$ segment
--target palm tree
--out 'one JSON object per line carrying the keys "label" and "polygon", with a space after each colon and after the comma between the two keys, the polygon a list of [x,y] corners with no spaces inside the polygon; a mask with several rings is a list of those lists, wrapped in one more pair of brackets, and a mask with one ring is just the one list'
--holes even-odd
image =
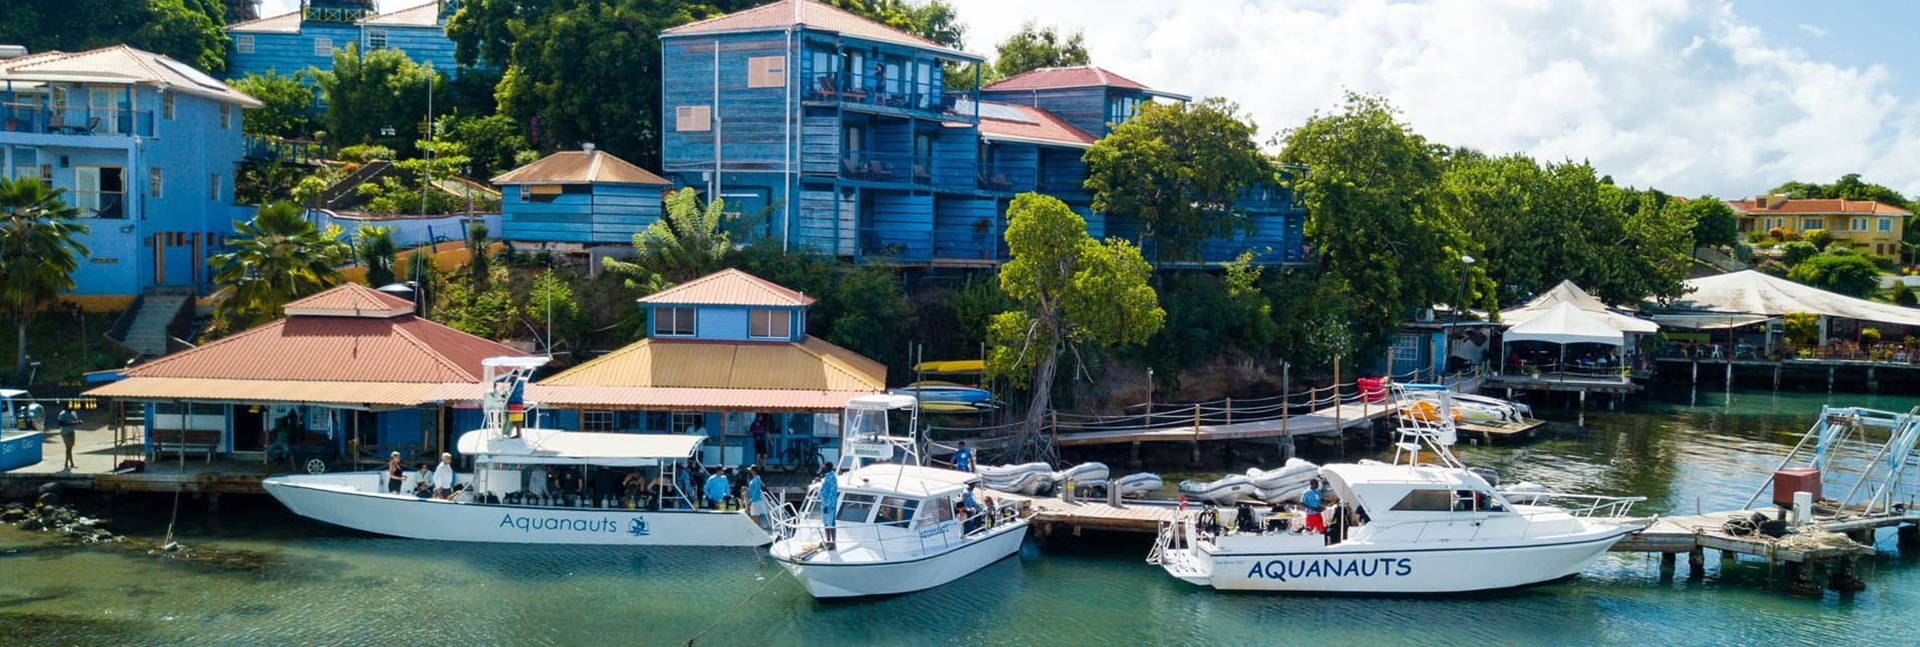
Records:
{"label": "palm tree", "polygon": [[390,227],[361,227],[356,232],[356,250],[366,270],[365,279],[368,286],[378,288],[394,282],[394,258],[397,251]]}
{"label": "palm tree", "polygon": [[702,208],[694,191],[687,188],[668,195],[666,202],[666,214],[632,238],[636,253],[632,262],[607,258],[602,261],[606,269],[628,276],[628,284],[644,291],[650,291],[693,279],[721,269],[732,243],[722,227],[724,201],[714,200]]}
{"label": "palm tree", "polygon": [[27,327],[35,314],[58,299],[59,293],[75,288],[72,275],[79,265],[79,259],[91,253],[76,237],[88,232],[88,227],[71,221],[81,213],[60,198],[64,190],[51,188],[37,178],[0,179],[0,309],[4,309],[16,324],[17,340],[16,374],[24,373],[26,366]]}
{"label": "palm tree", "polygon": [[279,202],[261,208],[254,218],[234,225],[236,234],[230,245],[231,251],[209,257],[215,284],[232,292],[219,307],[221,314],[238,327],[248,327],[275,318],[286,303],[315,293],[338,284],[341,278],[336,268],[347,257],[348,247],[340,241],[339,227],[333,225],[323,232],[306,219],[301,208],[289,202]]}

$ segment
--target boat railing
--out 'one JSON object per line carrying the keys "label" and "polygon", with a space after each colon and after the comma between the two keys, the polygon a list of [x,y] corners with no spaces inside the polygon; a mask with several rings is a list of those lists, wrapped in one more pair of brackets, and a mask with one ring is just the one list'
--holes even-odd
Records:
{"label": "boat railing", "polygon": [[957,545],[984,536],[1003,524],[1017,519],[1017,508],[1009,503],[1000,505],[984,517],[985,521],[968,532],[961,520],[963,530],[959,537],[944,530],[932,533],[924,533],[925,528],[912,528],[912,520],[850,523],[837,522],[830,527],[818,518],[808,518],[806,510],[794,511],[791,504],[783,504],[785,510],[775,513],[772,520],[777,534],[790,540],[805,531],[824,541],[826,530],[833,529],[835,546],[842,550],[856,546],[870,548],[878,552],[883,561],[896,556],[922,556],[932,549],[948,550]]}
{"label": "boat railing", "polygon": [[[1592,518],[1615,519],[1627,517],[1634,505],[1647,499],[1643,496],[1619,496],[1523,491],[1500,491],[1497,493],[1511,504],[1540,505],[1550,506],[1578,518]],[[1546,513],[1520,513],[1529,516]]]}

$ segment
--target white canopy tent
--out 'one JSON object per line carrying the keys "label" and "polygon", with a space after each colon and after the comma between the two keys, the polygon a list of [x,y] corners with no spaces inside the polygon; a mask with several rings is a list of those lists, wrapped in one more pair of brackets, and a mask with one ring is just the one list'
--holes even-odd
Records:
{"label": "white canopy tent", "polygon": [[1611,308],[1570,281],[1564,280],[1556,286],[1522,305],[1501,311],[1501,318],[1505,325],[1511,328],[1527,322],[1562,304],[1569,304],[1582,311],[1599,316],[1609,325],[1624,333],[1649,334],[1656,333],[1660,327],[1657,323],[1626,314]]}
{"label": "white canopy tent", "polygon": [[1536,341],[1559,344],[1592,343],[1616,346],[1625,346],[1625,334],[1602,316],[1582,310],[1573,304],[1563,302],[1542,313],[1508,329],[1504,336],[1504,342]]}
{"label": "white canopy tent", "polygon": [[1778,317],[1790,313],[1812,313],[1823,317],[1853,319],[1885,324],[1920,327],[1920,310],[1857,298],[1823,290],[1753,270],[1735,272],[1685,281],[1686,294],[1669,305],[1675,310]]}

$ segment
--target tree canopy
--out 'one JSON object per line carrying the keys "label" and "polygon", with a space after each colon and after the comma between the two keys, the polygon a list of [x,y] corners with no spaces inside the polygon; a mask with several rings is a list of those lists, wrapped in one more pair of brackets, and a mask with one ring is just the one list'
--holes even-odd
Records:
{"label": "tree canopy", "polygon": [[1085,185],[1092,194],[1092,209],[1117,217],[1133,219],[1141,225],[1143,238],[1152,238],[1156,258],[1183,260],[1197,257],[1201,242],[1251,229],[1251,221],[1235,204],[1244,189],[1276,178],[1274,170],[1253,139],[1257,127],[1233,103],[1214,96],[1195,103],[1143,103],[1138,115],[1117,126],[1083,155],[1089,172]]}
{"label": "tree canopy", "polygon": [[1865,297],[1879,289],[1880,271],[1872,260],[1849,249],[1819,253],[1791,267],[1788,276],[1791,280],[1838,293],[1858,297]]}
{"label": "tree canopy", "polygon": [[232,289],[231,295],[220,304],[217,314],[228,331],[244,329],[277,318],[284,304],[339,284],[340,277],[336,268],[348,255],[347,245],[339,240],[341,233],[337,225],[322,231],[306,219],[302,208],[286,201],[261,207],[252,220],[235,223],[233,236],[226,252],[211,256],[206,260],[213,270],[212,280],[219,287]]}
{"label": "tree canopy", "polygon": [[633,235],[634,257],[630,262],[608,257],[603,259],[603,265],[609,270],[627,277],[629,287],[644,292],[656,291],[722,269],[732,245],[722,225],[725,218],[724,201],[710,201],[703,209],[693,188],[684,188],[667,196],[664,217],[656,220],[645,230]]}
{"label": "tree canopy", "polygon": [[312,114],[316,93],[308,83],[309,73],[303,70],[286,76],[271,72],[264,74],[250,74],[232,83],[236,88],[262,102],[264,107],[244,111],[242,117],[243,131],[250,135],[289,138],[305,137],[312,133],[314,122]]}
{"label": "tree canopy", "polygon": [[1702,195],[1686,202],[1680,209],[1695,223],[1691,235],[1694,247],[1732,246],[1738,241],[1738,214],[1722,200],[1711,195]]}
{"label": "tree canopy", "polygon": [[37,313],[57,301],[60,293],[75,288],[71,275],[90,252],[78,237],[88,233],[88,226],[72,221],[82,214],[60,197],[64,190],[51,188],[35,176],[10,179],[0,178],[0,310],[4,310],[16,325],[16,374],[24,373],[27,360],[27,327]]}
{"label": "tree canopy", "polygon": [[426,134],[428,94],[432,90],[437,101],[444,102],[449,95],[446,83],[439,73],[411,60],[399,49],[385,48],[362,53],[355,43],[333,52],[333,70],[316,72],[317,84],[327,104],[325,118],[328,134],[337,145],[348,145],[381,142],[402,149]]}
{"label": "tree canopy", "polygon": [[221,28],[227,23],[225,3],[215,0],[13,0],[0,4],[0,42],[23,45],[33,52],[52,50],[74,52],[122,44],[166,55],[216,76],[226,71],[228,38]]}
{"label": "tree canopy", "polygon": [[1038,68],[1075,66],[1091,64],[1090,55],[1084,44],[1084,34],[1078,30],[1067,35],[1051,26],[1041,27],[1032,19],[1024,22],[1019,30],[998,44],[990,75],[986,82],[1010,77]]}

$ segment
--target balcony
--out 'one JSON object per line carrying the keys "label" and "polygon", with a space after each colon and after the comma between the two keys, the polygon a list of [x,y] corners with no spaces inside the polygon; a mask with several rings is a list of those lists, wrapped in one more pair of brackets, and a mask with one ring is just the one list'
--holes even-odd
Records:
{"label": "balcony", "polygon": [[83,106],[51,107],[30,103],[0,103],[0,132],[18,132],[38,134],[93,136],[152,136],[154,127],[153,111],[147,110],[98,109]]}
{"label": "balcony", "polygon": [[952,110],[960,94],[938,84],[887,78],[882,75],[865,74],[857,75],[842,71],[811,74],[813,81],[806,89],[805,100],[816,102],[838,102],[845,105],[867,106],[938,114]]}
{"label": "balcony", "polygon": [[989,162],[982,162],[976,165],[976,185],[978,189],[985,191],[1003,192],[1030,191],[1035,189],[1035,170],[1031,163],[1021,164]]}
{"label": "balcony", "polygon": [[908,183],[927,186],[932,181],[931,158],[898,153],[882,153],[862,151],[852,151],[841,154],[841,176],[846,179],[876,182]]}
{"label": "balcony", "polygon": [[125,194],[117,192],[70,190],[67,194],[73,206],[80,211],[79,218],[90,219],[126,219]]}

